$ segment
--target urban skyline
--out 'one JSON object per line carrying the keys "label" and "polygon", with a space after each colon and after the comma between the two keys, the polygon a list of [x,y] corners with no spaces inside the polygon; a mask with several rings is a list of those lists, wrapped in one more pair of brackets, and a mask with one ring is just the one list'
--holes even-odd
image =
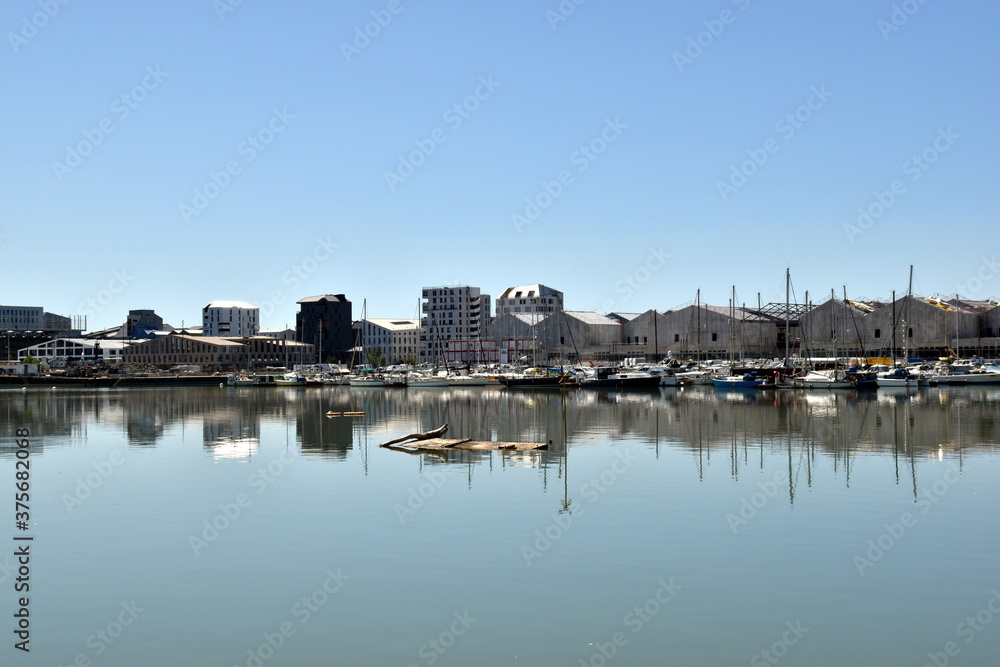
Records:
{"label": "urban skyline", "polygon": [[917,264],[914,292],[996,297],[1000,287],[976,273],[993,271],[997,196],[992,177],[1000,131],[993,119],[999,46],[991,32],[1000,17],[998,5],[847,1],[831,5],[736,0],[708,6],[640,1],[623,4],[560,2],[505,6],[447,3],[371,2],[333,4],[303,0],[290,4],[178,2],[165,7],[12,0],[0,8],[7,43],[0,70],[7,89],[21,91],[4,131],[7,160],[0,169],[10,194],[0,206],[6,285],[28,285],[53,313],[88,316],[90,327],[110,326],[132,306],[152,307],[174,326],[197,319],[193,309],[220,297],[259,305],[265,326],[292,325],[296,298],[328,289],[368,300],[370,312],[404,318],[415,312],[415,292],[398,285],[478,285],[496,295],[513,275],[557,286],[579,310],[661,310],[695,299],[724,305],[733,283],[745,302],[783,300],[786,265],[800,293],[842,288],[866,298],[905,292],[908,264]]}

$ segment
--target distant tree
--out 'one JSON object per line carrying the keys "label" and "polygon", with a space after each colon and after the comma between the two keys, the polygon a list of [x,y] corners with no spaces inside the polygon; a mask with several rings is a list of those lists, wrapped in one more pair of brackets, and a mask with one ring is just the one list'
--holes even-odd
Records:
{"label": "distant tree", "polygon": [[41,364],[42,360],[32,355],[28,355],[23,359],[22,363],[29,364]]}
{"label": "distant tree", "polygon": [[384,352],[382,351],[380,347],[374,347],[369,353],[367,357],[367,363],[374,368],[378,368],[385,365],[386,359]]}
{"label": "distant tree", "polygon": [[404,359],[404,363],[413,366],[417,365],[418,361],[416,355],[412,354],[407,354]]}

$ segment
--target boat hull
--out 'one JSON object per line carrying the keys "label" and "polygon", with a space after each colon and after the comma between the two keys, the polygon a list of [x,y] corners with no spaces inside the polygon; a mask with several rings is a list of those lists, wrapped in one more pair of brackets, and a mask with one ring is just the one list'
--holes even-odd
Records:
{"label": "boat hull", "polygon": [[660,385],[662,378],[655,376],[647,377],[636,377],[596,379],[592,378],[580,380],[579,384],[581,388],[654,388]]}
{"label": "boat hull", "polygon": [[380,379],[366,379],[362,380],[358,379],[352,379],[347,382],[352,387],[384,387],[385,385],[384,381]]}
{"label": "boat hull", "polygon": [[742,378],[728,378],[713,378],[712,381],[713,385],[717,388],[759,388],[765,383],[761,380],[753,379],[749,380]]}
{"label": "boat hull", "polygon": [[536,387],[541,388],[547,387],[558,388],[563,386],[562,378],[556,377],[543,376],[541,377],[500,377],[499,380],[502,385],[511,388],[525,387],[526,388]]}
{"label": "boat hull", "polygon": [[459,376],[450,378],[449,381],[450,386],[466,387],[471,386],[486,386],[490,380],[484,376]]}

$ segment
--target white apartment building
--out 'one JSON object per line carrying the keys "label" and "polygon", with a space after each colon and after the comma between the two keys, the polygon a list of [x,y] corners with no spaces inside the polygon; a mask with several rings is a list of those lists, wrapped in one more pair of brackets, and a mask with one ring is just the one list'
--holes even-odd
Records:
{"label": "white apartment building", "polygon": [[543,317],[549,314],[563,310],[563,293],[542,284],[534,284],[507,288],[496,300],[496,314],[498,318],[505,314],[512,313],[541,313]]}
{"label": "white apartment building", "polygon": [[362,359],[367,359],[369,354],[376,348],[380,348],[385,357],[387,365],[405,363],[407,359],[420,360],[420,320],[409,319],[370,318],[361,320],[361,335]]}
{"label": "white apartment building", "polygon": [[257,335],[260,329],[259,320],[259,308],[244,302],[234,301],[214,301],[203,307],[203,335],[218,337],[247,337]]}
{"label": "white apartment building", "polygon": [[[486,334],[485,328],[490,318],[491,297],[487,294],[481,294],[480,288],[468,286],[444,286],[422,288],[422,311],[420,341],[420,361],[427,363],[444,362],[449,341],[476,341]],[[459,361],[473,361],[470,359],[463,359]]]}

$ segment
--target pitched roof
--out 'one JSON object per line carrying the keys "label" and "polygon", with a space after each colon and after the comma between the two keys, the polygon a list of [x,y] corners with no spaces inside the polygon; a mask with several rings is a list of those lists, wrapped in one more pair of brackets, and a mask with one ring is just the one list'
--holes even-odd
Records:
{"label": "pitched roof", "polygon": [[302,298],[296,302],[300,304],[318,302],[325,300],[329,302],[341,302],[348,303],[349,301],[344,294],[333,295],[329,294],[320,295]]}
{"label": "pitched roof", "polygon": [[607,325],[620,326],[620,321],[600,314],[595,311],[563,311],[566,316],[571,317],[591,325]]}

